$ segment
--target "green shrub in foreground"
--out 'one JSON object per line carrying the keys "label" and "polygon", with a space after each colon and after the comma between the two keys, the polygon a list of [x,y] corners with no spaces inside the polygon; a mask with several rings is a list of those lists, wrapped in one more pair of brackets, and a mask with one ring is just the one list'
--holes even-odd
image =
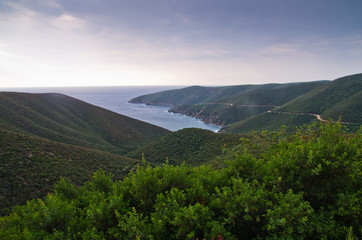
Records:
{"label": "green shrub in foreground", "polygon": [[79,188],[62,180],[54,187],[54,192],[43,199],[33,200],[22,206],[18,206],[11,214],[0,219],[0,238],[5,239],[214,239],[221,235],[224,239],[343,239],[361,235],[361,131],[356,134],[345,134],[340,124],[328,124],[312,125],[289,136],[283,132],[254,134],[237,146],[224,153],[223,158],[228,159],[225,167],[216,170],[209,166],[190,167],[185,165],[175,166],[167,164],[153,168],[144,166],[121,181],[113,182],[112,176],[101,171],[96,172],[91,181]]}

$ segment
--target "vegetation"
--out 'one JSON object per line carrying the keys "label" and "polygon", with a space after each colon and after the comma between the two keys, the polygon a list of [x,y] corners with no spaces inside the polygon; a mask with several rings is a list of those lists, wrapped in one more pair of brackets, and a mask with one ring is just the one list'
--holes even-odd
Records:
{"label": "vegetation", "polygon": [[233,124],[224,128],[223,131],[232,133],[236,133],[241,134],[250,133],[251,130],[260,132],[266,130],[270,130],[275,131],[280,130],[282,125],[286,126],[286,131],[290,132],[294,130],[296,126],[302,126],[306,124],[309,124],[313,122],[318,121],[315,116],[305,115],[290,114],[286,114],[274,112],[266,112],[253,117],[251,117],[242,121]]}
{"label": "vegetation", "polygon": [[222,149],[226,147],[230,147],[239,143],[240,136],[228,134],[219,134],[208,130],[193,128],[186,128],[165,136],[144,147],[138,149],[127,154],[127,156],[137,159],[141,159],[143,154],[149,163],[163,164],[167,159],[170,164],[177,165],[184,163],[191,165],[199,165],[208,162],[222,154]]}
{"label": "vegetation", "polygon": [[132,159],[97,150],[77,146],[73,146],[56,142],[33,136],[2,130],[0,131],[0,215],[10,212],[12,206],[20,204],[24,204],[27,200],[44,196],[51,191],[53,185],[62,177],[66,178],[72,183],[78,186],[85,183],[95,171],[101,168],[108,172],[112,173],[115,179],[120,179],[141,162]]}
{"label": "vegetation", "polygon": [[219,161],[219,168],[215,169],[208,165],[193,167],[184,165],[176,166],[165,164],[157,167],[143,166],[120,181],[112,181],[112,175],[99,171],[95,173],[91,181],[81,187],[77,187],[65,180],[58,182],[51,193],[44,198],[30,201],[25,205],[17,207],[10,215],[0,218],[0,238],[23,239],[215,239],[341,239],[361,236],[361,220],[362,168],[361,163],[362,130],[354,134],[346,134],[340,124],[321,124],[301,129],[289,135],[283,130],[276,133],[256,133],[242,140],[240,144],[226,151]]}
{"label": "vegetation", "polygon": [[124,154],[169,133],[168,130],[124,116],[61,94],[35,94],[4,92],[0,92],[0,126],[1,128],[33,135],[59,142],[86,147],[119,154]]}

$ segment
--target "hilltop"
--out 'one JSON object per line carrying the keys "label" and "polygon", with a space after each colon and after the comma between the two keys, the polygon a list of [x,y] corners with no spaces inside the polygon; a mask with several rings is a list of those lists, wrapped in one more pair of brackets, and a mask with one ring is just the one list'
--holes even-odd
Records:
{"label": "hilltop", "polygon": [[119,154],[124,154],[150,142],[171,132],[165,129],[137,120],[121,115],[62,94],[53,93],[49,94],[38,94],[7,92],[0,92],[0,127],[4,129],[25,133],[63,143],[101,150]]}

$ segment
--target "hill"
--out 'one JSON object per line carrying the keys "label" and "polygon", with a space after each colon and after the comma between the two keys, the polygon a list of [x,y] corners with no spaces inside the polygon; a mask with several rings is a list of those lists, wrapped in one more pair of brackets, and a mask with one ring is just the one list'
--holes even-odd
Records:
{"label": "hill", "polygon": [[172,105],[170,112],[179,113],[201,119],[205,122],[225,126],[248,118],[270,110],[274,108],[282,105],[300,96],[328,83],[330,81],[315,81],[311,82],[280,84],[246,85],[222,87],[201,87],[197,86],[181,89],[165,91],[138,97],[129,101],[133,102],[160,105]]}
{"label": "hill", "polygon": [[0,92],[0,127],[4,129],[25,133],[63,143],[97,149],[119,154],[124,154],[169,133],[168,130],[137,120],[124,116],[65,95],[53,93],[49,94],[37,94],[6,92]]}
{"label": "hill", "polygon": [[112,173],[115,179],[120,179],[125,175],[136,165],[141,163],[133,159],[109,153],[77,146],[65,144],[30,135],[8,131],[0,129],[0,215],[9,212],[12,206],[25,203],[25,201],[35,198],[42,197],[52,190],[53,186],[62,177],[64,177],[74,184],[79,185],[83,184],[88,180],[93,173],[101,168],[106,171]]}
{"label": "hill", "polygon": [[289,131],[295,126],[299,126],[302,124],[308,124],[317,120],[316,116],[320,115],[321,119],[337,121],[341,115],[343,122],[355,123],[347,125],[350,130],[356,131],[362,123],[362,74],[357,74],[340,78],[326,84],[290,101],[279,108],[273,110],[265,113],[254,116],[225,128],[225,132],[244,133],[252,131],[269,130],[279,130],[281,125],[286,125]]}
{"label": "hill", "polygon": [[167,159],[170,164],[177,165],[184,163],[188,165],[199,165],[210,161],[216,157],[222,154],[223,147],[231,147],[239,143],[240,136],[229,134],[219,134],[208,130],[193,128],[188,128],[177,131],[158,139],[151,143],[127,154],[126,156],[137,159],[141,159],[143,154],[147,162],[160,164],[164,163]]}

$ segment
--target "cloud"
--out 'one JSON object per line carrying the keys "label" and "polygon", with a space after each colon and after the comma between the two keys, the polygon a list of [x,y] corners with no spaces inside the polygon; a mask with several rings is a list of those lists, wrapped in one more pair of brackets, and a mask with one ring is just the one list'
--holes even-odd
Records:
{"label": "cloud", "polygon": [[[24,30],[28,29],[32,29],[37,32],[44,31],[46,27],[59,30],[74,30],[84,28],[86,24],[86,20],[72,15],[68,13],[63,13],[59,15],[53,15],[36,11],[26,7],[18,3],[10,2],[4,2],[4,5],[8,6],[11,10],[7,12],[0,13],[0,24],[9,25],[8,29],[13,28],[13,32],[21,29]],[[53,1],[46,1],[45,4],[49,4],[53,7],[60,8],[62,7],[60,5]]]}
{"label": "cloud", "polygon": [[298,52],[298,48],[301,46],[298,44],[276,44],[278,45],[274,45],[268,46],[266,47],[261,50],[261,54],[266,55],[280,55],[294,53]]}
{"label": "cloud", "polygon": [[175,13],[175,15],[176,19],[182,23],[183,24],[187,25],[192,24],[192,20],[183,14],[179,13]]}
{"label": "cloud", "polygon": [[62,7],[59,3],[54,0],[38,0],[37,2],[38,4],[53,8],[59,9],[63,9]]}
{"label": "cloud", "polygon": [[85,27],[86,23],[87,22],[83,19],[67,14],[62,14],[61,16],[54,18],[49,19],[50,22],[55,26],[62,29],[81,29]]}
{"label": "cloud", "polygon": [[[216,16],[191,4],[184,8],[172,7],[167,0],[162,8],[155,3],[148,9],[135,1],[96,1],[15,0],[0,3],[7,7],[0,11],[0,27],[1,31],[0,50],[0,88],[6,80],[8,85],[19,79],[18,84],[56,85],[79,85],[182,84],[196,84],[211,85],[313,80],[317,78],[325,79],[324,75],[336,74],[343,66],[344,72],[359,69],[361,64],[361,34],[348,38],[347,36],[334,39],[327,36],[311,35],[295,38],[285,38],[286,33],[270,31],[262,31],[253,23],[253,14],[248,14],[245,18],[249,20],[244,23],[233,23],[234,16],[240,16],[239,11],[234,10],[234,15],[229,17],[229,9],[219,12],[215,9]],[[351,56],[359,61],[350,62]]]}

